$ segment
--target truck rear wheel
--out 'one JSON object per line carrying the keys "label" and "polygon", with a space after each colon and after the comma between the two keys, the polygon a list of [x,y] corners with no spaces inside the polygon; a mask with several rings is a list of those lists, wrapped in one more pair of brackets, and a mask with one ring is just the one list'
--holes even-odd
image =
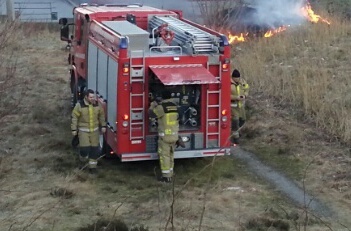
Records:
{"label": "truck rear wheel", "polygon": [[116,156],[111,154],[112,149],[111,148],[107,143],[105,138],[104,135],[101,134],[99,138],[100,152],[100,156],[104,155],[105,158],[116,158],[114,157]]}

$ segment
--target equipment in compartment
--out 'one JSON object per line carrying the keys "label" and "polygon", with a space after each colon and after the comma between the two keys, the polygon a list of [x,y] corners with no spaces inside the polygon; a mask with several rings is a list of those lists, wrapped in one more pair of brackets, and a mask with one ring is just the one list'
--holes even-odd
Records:
{"label": "equipment in compartment", "polygon": [[[178,106],[179,116],[180,131],[195,130],[199,129],[200,123],[200,85],[181,85],[166,87],[160,83],[149,83],[149,102],[155,101],[160,102],[162,98],[160,89],[168,89],[171,93],[172,97],[172,101]],[[155,131],[157,126],[157,120],[149,120],[149,131]]]}

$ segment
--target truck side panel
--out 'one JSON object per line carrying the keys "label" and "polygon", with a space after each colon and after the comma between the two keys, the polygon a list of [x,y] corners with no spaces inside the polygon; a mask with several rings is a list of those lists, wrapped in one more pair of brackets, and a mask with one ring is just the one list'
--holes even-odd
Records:
{"label": "truck side panel", "polygon": [[107,104],[106,114],[107,120],[108,125],[116,132],[117,108],[117,75],[118,63],[112,58],[108,55],[102,50],[97,47],[94,43],[90,41],[88,48],[88,55],[89,53],[87,80],[88,80],[87,87],[97,92],[100,100]]}
{"label": "truck side panel", "polygon": [[87,84],[88,88],[95,90],[96,90],[97,75],[98,59],[98,48],[93,43],[89,42],[88,49],[88,59],[87,80]]}
{"label": "truck side panel", "polygon": [[97,73],[98,73],[97,78],[97,87],[96,91],[100,98],[103,98],[105,101],[107,98],[107,86],[108,66],[108,56],[105,52],[100,49],[98,51],[98,63],[97,68],[98,66]]}
{"label": "truck side panel", "polygon": [[118,82],[117,75],[118,63],[110,57],[108,59],[108,69],[107,90],[107,121],[108,123],[115,132],[116,130],[116,124],[118,111],[117,104],[117,86]]}

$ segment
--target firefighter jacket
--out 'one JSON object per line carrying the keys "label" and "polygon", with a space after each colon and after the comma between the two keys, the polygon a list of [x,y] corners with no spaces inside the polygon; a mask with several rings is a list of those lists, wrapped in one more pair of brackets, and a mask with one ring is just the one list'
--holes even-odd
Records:
{"label": "firefighter jacket", "polygon": [[179,122],[179,115],[177,105],[173,103],[170,99],[166,99],[168,100],[163,100],[161,104],[158,105],[154,108],[150,108],[149,113],[150,111],[150,117],[153,118],[157,118],[158,120],[158,135],[166,142],[175,142],[178,140]]}
{"label": "firefighter jacket", "polygon": [[[244,79],[240,78],[240,80],[238,84],[232,81],[231,84],[231,107],[239,109],[244,107],[245,105],[245,99],[248,95],[249,91],[249,86]],[[237,100],[237,97],[241,97],[239,96],[244,96],[244,99],[242,100]]]}
{"label": "firefighter jacket", "polygon": [[101,127],[106,127],[106,125],[104,111],[99,103],[97,102],[93,104],[90,104],[84,99],[77,103],[72,112],[72,117],[71,130],[73,131],[77,131],[77,130],[85,132],[91,132],[96,131],[99,129],[99,125],[103,126]]}

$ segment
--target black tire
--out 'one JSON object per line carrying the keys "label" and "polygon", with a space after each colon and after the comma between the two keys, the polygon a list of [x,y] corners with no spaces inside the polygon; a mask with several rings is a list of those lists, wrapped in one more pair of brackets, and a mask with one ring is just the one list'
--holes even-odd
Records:
{"label": "black tire", "polygon": [[71,93],[75,92],[76,90],[75,77],[73,71],[74,70],[70,70],[70,76],[71,74],[70,81],[70,85]]}
{"label": "black tire", "polygon": [[100,147],[100,156],[104,155],[104,158],[111,159],[116,157],[116,155],[112,155],[110,152],[112,151],[111,147],[108,145],[104,136],[105,135],[100,135],[99,139],[100,143],[99,141]]}
{"label": "black tire", "polygon": [[76,85],[74,84],[73,83],[73,88],[72,87],[73,91],[72,89],[71,96],[71,106],[73,109],[78,101],[77,100],[77,91],[73,89],[75,89],[76,89]]}

